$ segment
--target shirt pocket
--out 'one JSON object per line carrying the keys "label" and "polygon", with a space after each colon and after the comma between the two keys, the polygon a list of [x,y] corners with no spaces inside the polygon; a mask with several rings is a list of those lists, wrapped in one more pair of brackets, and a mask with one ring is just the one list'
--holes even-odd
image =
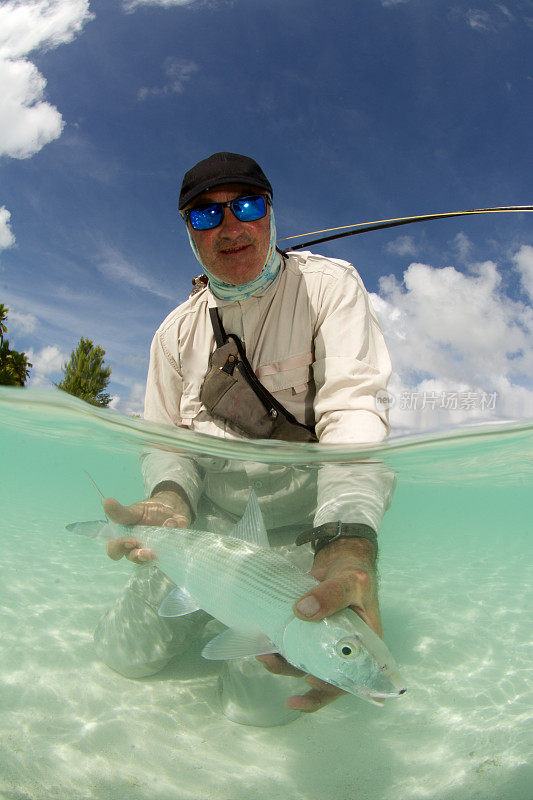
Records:
{"label": "shirt pocket", "polygon": [[313,360],[313,354],[311,352],[290,357],[281,361],[266,365],[259,366],[256,371],[256,375],[265,388],[272,393],[283,392],[281,391],[292,390],[291,394],[299,394],[307,389],[312,377],[311,371],[311,367]]}

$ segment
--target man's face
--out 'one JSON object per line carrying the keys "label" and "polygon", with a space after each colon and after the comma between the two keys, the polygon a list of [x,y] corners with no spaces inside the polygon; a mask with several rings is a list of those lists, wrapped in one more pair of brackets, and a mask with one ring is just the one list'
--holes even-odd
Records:
{"label": "man's face", "polygon": [[[264,267],[270,243],[270,216],[268,208],[264,218],[251,222],[242,222],[237,219],[230,208],[226,206],[222,222],[218,227],[203,231],[196,231],[187,223],[193,239],[202,260],[208,271],[220,280],[233,285],[240,285],[248,283],[259,275]],[[240,196],[262,193],[252,187],[238,184],[227,184],[205,192],[193,200],[188,208],[215,202],[227,202]]]}

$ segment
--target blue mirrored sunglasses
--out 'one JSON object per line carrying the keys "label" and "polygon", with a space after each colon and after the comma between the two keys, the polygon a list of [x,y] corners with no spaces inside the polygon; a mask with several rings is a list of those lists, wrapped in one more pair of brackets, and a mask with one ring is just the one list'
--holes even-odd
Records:
{"label": "blue mirrored sunglasses", "polygon": [[264,217],[266,213],[269,198],[261,195],[251,195],[238,197],[230,201],[199,206],[183,211],[182,216],[190,221],[192,228],[196,230],[206,230],[214,228],[221,224],[224,212],[224,208],[229,207],[238,220],[244,222],[256,221]]}

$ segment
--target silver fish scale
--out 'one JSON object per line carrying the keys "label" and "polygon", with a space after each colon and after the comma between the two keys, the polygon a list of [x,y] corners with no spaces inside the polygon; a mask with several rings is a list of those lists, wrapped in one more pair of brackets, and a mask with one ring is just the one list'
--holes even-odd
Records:
{"label": "silver fish scale", "polygon": [[261,627],[268,635],[275,635],[286,622],[293,602],[316,585],[316,580],[295,566],[279,553],[235,538],[208,533],[184,530],[176,534],[164,529],[144,529],[147,533],[141,536],[144,546],[155,550],[160,568],[181,588],[186,589],[204,610],[231,626],[241,625]]}

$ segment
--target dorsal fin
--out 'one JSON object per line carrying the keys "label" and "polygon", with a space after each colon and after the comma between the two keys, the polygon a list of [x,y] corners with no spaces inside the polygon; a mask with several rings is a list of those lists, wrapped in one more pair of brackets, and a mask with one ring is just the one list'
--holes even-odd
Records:
{"label": "dorsal fin", "polygon": [[231,532],[231,536],[261,547],[268,548],[269,544],[268,537],[259,505],[256,494],[252,491],[243,516]]}

